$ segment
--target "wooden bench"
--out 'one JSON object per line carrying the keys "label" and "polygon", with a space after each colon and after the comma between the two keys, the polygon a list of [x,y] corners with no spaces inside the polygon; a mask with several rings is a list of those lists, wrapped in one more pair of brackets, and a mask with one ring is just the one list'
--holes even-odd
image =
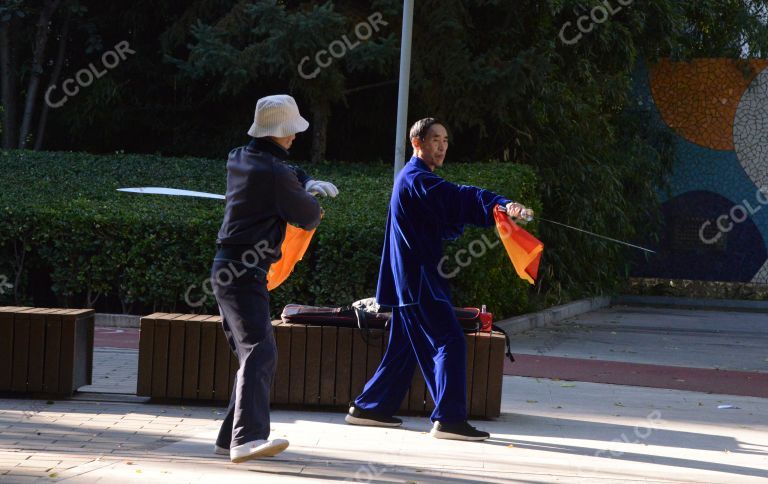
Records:
{"label": "wooden bench", "polygon": [[[291,405],[346,408],[349,402],[360,393],[364,385],[378,367],[387,344],[388,332],[372,329],[366,342],[360,329],[299,325],[273,321],[278,352],[278,365],[271,394],[271,402],[276,405]],[[226,403],[229,399],[238,363],[231,351],[222,330],[220,317],[156,313],[141,319],[139,360],[138,395],[160,400],[205,400]],[[467,334],[468,360],[467,377],[469,413],[474,418],[494,418],[500,416],[505,340],[501,333]],[[429,414],[435,406],[418,368],[401,407],[401,413]]]}
{"label": "wooden bench", "polygon": [[0,307],[0,392],[8,392],[16,394],[41,394],[55,396],[70,396],[82,386],[92,384],[94,324],[94,311],[78,309],[56,309],[21,307]]}

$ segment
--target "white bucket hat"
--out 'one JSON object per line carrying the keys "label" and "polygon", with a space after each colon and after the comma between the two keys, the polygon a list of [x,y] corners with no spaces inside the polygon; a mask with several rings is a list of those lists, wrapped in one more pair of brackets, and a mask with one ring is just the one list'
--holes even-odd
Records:
{"label": "white bucket hat", "polygon": [[255,111],[254,122],[248,132],[249,136],[256,138],[266,137],[270,136],[277,137],[284,137],[293,135],[305,131],[309,126],[309,122],[300,115],[298,107],[294,98],[288,95],[274,95],[262,98],[258,100]]}

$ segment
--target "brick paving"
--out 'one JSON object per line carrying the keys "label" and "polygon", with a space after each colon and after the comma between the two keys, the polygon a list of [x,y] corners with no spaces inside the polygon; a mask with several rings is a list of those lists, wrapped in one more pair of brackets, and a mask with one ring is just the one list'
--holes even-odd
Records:
{"label": "brick paving", "polygon": [[[768,480],[768,406],[765,399],[610,385],[505,376],[503,415],[497,421],[476,423],[493,434],[485,444],[435,440],[428,436],[429,422],[426,418],[406,417],[404,429],[363,428],[344,425],[342,413],[273,410],[273,437],[289,437],[292,447],[278,457],[239,465],[231,464],[226,457],[213,455],[212,447],[224,408],[118,402],[14,400],[0,400],[0,482],[69,482],[86,483],[155,482],[159,483],[258,482],[420,482],[463,483],[478,482],[671,482],[756,483]],[[728,403],[738,408],[721,410],[717,407]]]}
{"label": "brick paving", "polygon": [[135,394],[137,386],[138,360],[138,350],[130,349],[98,348],[94,348],[93,384],[79,388],[79,392],[98,393]]}

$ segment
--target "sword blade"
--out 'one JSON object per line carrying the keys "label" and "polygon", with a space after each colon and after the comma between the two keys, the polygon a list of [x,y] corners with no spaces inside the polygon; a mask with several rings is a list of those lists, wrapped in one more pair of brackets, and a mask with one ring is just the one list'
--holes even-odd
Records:
{"label": "sword blade", "polygon": [[563,227],[584,233],[599,238],[603,239],[630,247],[645,251],[651,253],[656,253],[655,251],[619,240],[598,234],[585,230],[555,221],[549,220],[539,217],[535,217],[537,220],[558,225]]}
{"label": "sword blade", "polygon": [[124,188],[118,189],[118,191],[145,194],[154,194],[176,196],[184,196],[201,198],[220,199],[225,199],[225,195],[179,189],[156,187],[138,187],[134,188]]}

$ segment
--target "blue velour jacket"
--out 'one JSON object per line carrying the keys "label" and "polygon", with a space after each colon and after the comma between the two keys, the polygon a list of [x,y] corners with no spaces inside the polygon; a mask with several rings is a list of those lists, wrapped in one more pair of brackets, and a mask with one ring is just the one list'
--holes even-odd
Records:
{"label": "blue velour jacket", "polygon": [[487,227],[495,225],[493,211],[496,206],[509,204],[510,200],[484,189],[450,183],[432,172],[420,158],[414,156],[399,173],[395,181],[388,213],[384,244],[377,289],[377,302],[383,306],[395,307],[418,304],[424,296],[451,303],[450,287],[446,278],[440,275],[438,265],[443,255],[443,241],[456,239],[462,234],[466,224]]}

